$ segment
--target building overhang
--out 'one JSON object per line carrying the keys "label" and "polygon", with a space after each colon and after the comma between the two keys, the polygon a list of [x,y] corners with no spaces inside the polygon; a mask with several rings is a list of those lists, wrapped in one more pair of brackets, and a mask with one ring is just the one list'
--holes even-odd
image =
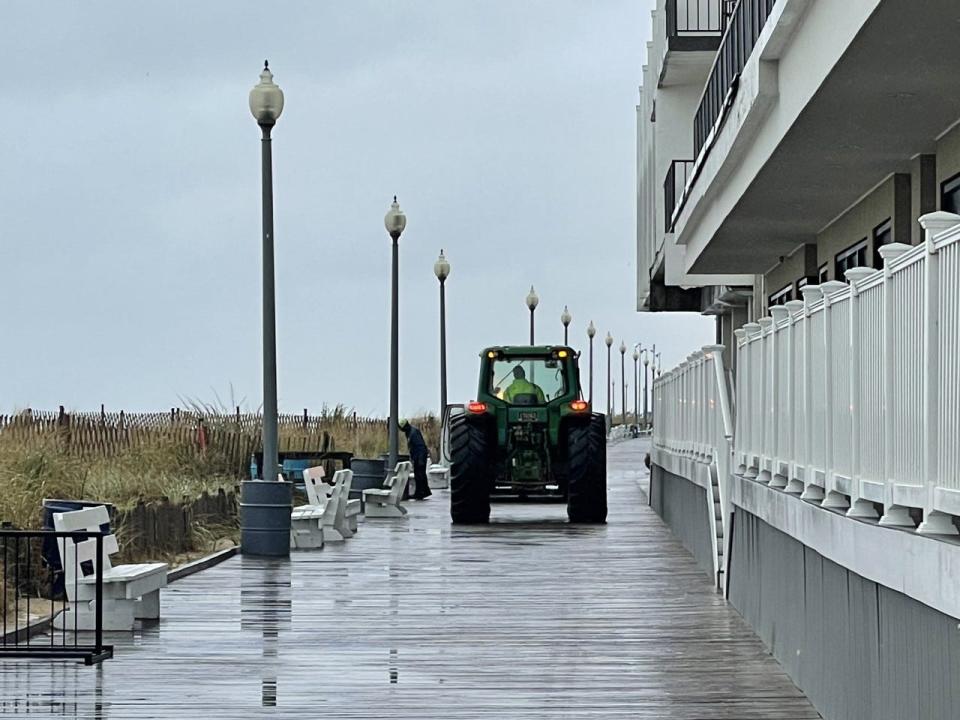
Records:
{"label": "building overhang", "polygon": [[[685,274],[761,273],[798,245],[807,242],[892,172],[909,172],[912,157],[935,150],[934,140],[960,117],[960,41],[960,7],[955,0],[925,0],[919,12],[915,0],[889,0],[852,3],[808,3],[804,0],[782,0],[776,5],[781,15],[771,20],[742,74],[736,98],[705,157],[675,225],[678,242],[685,246]],[[782,20],[793,7],[793,23]]]}

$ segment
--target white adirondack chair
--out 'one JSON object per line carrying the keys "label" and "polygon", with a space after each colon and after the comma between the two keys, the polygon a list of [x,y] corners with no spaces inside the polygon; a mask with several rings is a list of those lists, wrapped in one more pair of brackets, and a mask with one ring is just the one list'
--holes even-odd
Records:
{"label": "white adirondack chair", "polygon": [[407,510],[402,506],[401,502],[412,471],[412,462],[404,461],[397,464],[394,472],[385,480],[382,488],[367,489],[363,491],[364,509],[365,516],[369,518],[386,517],[401,517],[407,514]]}
{"label": "white adirondack chair", "polygon": [[354,535],[356,531],[351,528],[351,523],[347,515],[347,509],[353,474],[350,469],[338,470],[334,475],[334,484],[328,505],[328,510],[324,515],[324,537],[327,542],[341,542]]}
{"label": "white adirondack chair", "polygon": [[[102,539],[102,558],[97,558],[95,538],[77,542],[68,538],[57,539],[58,549],[63,569],[68,605],[54,620],[55,629],[78,630],[95,630],[96,564],[102,565],[103,588],[102,626],[104,630],[133,631],[136,619],[160,619],[160,589],[166,586],[168,565],[164,563],[145,563],[112,566],[110,556],[119,551],[116,535],[110,534]],[[75,511],[53,514],[54,528],[60,532],[76,531],[99,532],[101,527],[109,523],[109,516],[105,506],[95,506]]]}
{"label": "white adirondack chair", "polygon": [[303,470],[303,474],[308,501],[307,505],[295,507],[291,512],[291,548],[302,549],[313,549],[322,548],[324,544],[323,521],[324,514],[330,501],[328,492],[332,487],[323,482],[324,469],[321,465]]}

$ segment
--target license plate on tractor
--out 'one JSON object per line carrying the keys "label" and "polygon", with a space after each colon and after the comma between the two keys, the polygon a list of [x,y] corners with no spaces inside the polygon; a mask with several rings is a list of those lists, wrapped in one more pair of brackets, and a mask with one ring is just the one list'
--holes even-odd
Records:
{"label": "license plate on tractor", "polygon": [[518,416],[519,421],[524,422],[536,422],[538,419],[538,413],[534,411],[526,411],[524,412],[520,412]]}

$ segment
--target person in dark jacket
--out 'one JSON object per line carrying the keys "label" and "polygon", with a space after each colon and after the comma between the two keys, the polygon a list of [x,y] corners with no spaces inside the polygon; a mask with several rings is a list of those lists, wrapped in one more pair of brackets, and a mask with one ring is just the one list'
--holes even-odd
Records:
{"label": "person in dark jacket", "polygon": [[414,470],[415,489],[412,499],[421,500],[428,498],[432,493],[428,485],[426,468],[428,456],[428,449],[420,430],[403,419],[400,428],[406,436],[408,451]]}

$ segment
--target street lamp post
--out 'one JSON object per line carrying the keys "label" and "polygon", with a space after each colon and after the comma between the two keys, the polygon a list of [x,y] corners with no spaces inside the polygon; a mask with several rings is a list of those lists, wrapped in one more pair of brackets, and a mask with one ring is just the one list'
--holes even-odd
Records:
{"label": "street lamp post", "polygon": [[607,416],[612,427],[612,416],[611,412],[612,396],[611,354],[611,349],[613,342],[613,338],[608,331],[604,341],[606,345],[607,349]]}
{"label": "street lamp post", "polygon": [[621,355],[621,386],[622,400],[621,404],[622,420],[622,424],[625,424],[627,408],[626,397],[625,370],[625,358],[626,346],[624,341],[622,340],[619,348]]}
{"label": "street lamp post", "polygon": [[644,350],[644,359],[643,357],[644,372],[644,424],[649,425],[648,410],[648,367],[650,362],[647,350]]}
{"label": "street lamp post", "polygon": [[533,346],[535,334],[534,316],[535,310],[539,302],[539,298],[534,289],[532,284],[530,290],[526,298],[526,304],[530,313],[530,345]]}
{"label": "street lamp post", "polygon": [[572,319],[567,307],[565,304],[563,312],[561,315],[561,321],[564,327],[564,345],[569,345],[568,336],[568,329]]}
{"label": "street lamp post", "polygon": [[589,402],[591,406],[591,412],[593,409],[593,346],[596,329],[591,319],[587,331],[589,342]]}
{"label": "street lamp post", "polygon": [[632,355],[634,363],[634,370],[633,375],[635,391],[634,394],[634,419],[637,426],[640,427],[639,410],[639,385],[638,362],[640,356],[636,347],[635,347]]}
{"label": "street lamp post", "polygon": [[445,302],[445,282],[450,273],[450,264],[445,257],[442,248],[440,254],[434,265],[434,271],[440,285],[440,418],[442,423],[447,403],[446,343]]}
{"label": "street lamp post", "polygon": [[265,61],[259,82],[249,93],[249,108],[261,130],[262,230],[263,418],[262,437],[263,459],[259,478],[243,482],[241,490],[241,549],[244,554],[267,556],[287,556],[289,551],[290,513],[292,502],[292,484],[278,481],[278,435],[274,247],[271,132],[283,109],[284,97]]}
{"label": "street lamp post", "polygon": [[395,195],[391,206],[384,218],[385,228],[392,240],[392,285],[391,308],[391,353],[390,376],[390,403],[388,459],[387,473],[393,472],[397,463],[399,446],[398,429],[398,367],[399,345],[398,294],[399,277],[398,264],[398,241],[406,226],[406,216],[400,208]]}
{"label": "street lamp post", "polygon": [[[656,378],[660,378],[661,374],[660,357],[660,353],[653,353],[653,360],[654,364],[651,368],[651,376],[654,376],[654,370],[655,368]],[[655,390],[651,400],[651,413],[655,413],[656,399]]]}

